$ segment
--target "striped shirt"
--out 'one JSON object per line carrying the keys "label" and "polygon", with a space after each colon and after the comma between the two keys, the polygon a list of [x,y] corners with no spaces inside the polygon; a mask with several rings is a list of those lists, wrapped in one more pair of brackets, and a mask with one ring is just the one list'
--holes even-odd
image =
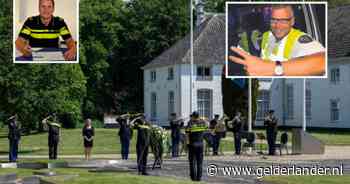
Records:
{"label": "striped shirt", "polygon": [[71,34],[66,24],[62,18],[58,17],[53,17],[50,22],[48,26],[44,25],[41,20],[39,16],[35,16],[28,18],[25,22],[21,30],[20,31],[19,36],[29,41],[29,45],[32,47],[51,47],[58,48],[59,46],[59,39],[60,35],[64,40],[71,38]]}

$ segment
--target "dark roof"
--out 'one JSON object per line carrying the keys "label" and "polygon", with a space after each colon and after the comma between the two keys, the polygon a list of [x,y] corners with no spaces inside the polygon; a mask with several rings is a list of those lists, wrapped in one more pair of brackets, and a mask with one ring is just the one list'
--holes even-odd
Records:
{"label": "dark roof", "polygon": [[[215,14],[209,16],[199,27],[195,28],[193,33],[194,43],[193,47],[194,63],[209,64],[224,64],[225,54],[225,15],[221,14]],[[152,61],[144,66],[143,69],[151,68],[160,67],[177,64],[181,64],[190,63],[191,52],[190,47],[190,34],[187,34],[184,38],[180,40],[167,50],[157,57]]]}
{"label": "dark roof", "polygon": [[328,15],[328,57],[332,58],[341,57],[349,57],[350,55],[350,23],[348,15],[349,15],[350,11],[350,5],[346,6],[336,8],[329,10]]}
{"label": "dark roof", "polygon": [[[224,64],[225,58],[225,14],[215,14],[207,17],[207,18],[199,27],[195,28],[193,35],[194,39],[194,63],[209,64]],[[346,6],[330,9],[328,13],[328,55],[330,58],[341,57],[350,57],[350,22],[348,18],[350,11],[350,5]],[[171,47],[142,68],[144,69],[180,64],[190,63],[190,34],[187,34],[186,36],[177,42]]]}

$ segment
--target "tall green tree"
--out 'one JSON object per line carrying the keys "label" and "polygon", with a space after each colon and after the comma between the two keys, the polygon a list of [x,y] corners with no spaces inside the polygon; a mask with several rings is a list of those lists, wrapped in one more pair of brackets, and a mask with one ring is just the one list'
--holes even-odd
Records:
{"label": "tall green tree", "polygon": [[120,47],[114,51],[113,61],[111,64],[111,75],[113,79],[113,88],[114,94],[113,99],[115,106],[115,111],[119,113],[130,111],[143,111],[143,72],[140,68],[145,65],[173,45],[178,40],[182,38],[190,29],[190,9],[188,0],[132,0],[127,3],[122,15],[121,22],[123,26],[120,36]]}
{"label": "tall green tree", "polygon": [[13,64],[12,57],[12,1],[1,0],[0,15],[0,45],[0,114],[4,115],[0,119],[4,120],[12,114],[17,113],[23,126],[29,129],[34,129],[40,127],[41,118],[54,111],[60,115],[65,115],[70,117],[71,122],[65,122],[67,126],[74,127],[75,123],[80,122],[82,100],[86,93],[85,85],[86,81],[79,65],[75,64],[64,64],[60,65],[56,64]]}

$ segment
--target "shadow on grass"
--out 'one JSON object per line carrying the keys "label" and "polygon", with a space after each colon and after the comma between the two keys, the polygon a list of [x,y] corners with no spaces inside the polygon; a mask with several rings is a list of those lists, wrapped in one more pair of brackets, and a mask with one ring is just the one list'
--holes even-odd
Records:
{"label": "shadow on grass", "polygon": [[[40,148],[35,148],[33,149],[26,149],[20,150],[19,149],[18,154],[27,154],[34,153],[44,150]],[[0,153],[0,155],[8,155],[8,153],[10,152],[6,151],[1,150]]]}

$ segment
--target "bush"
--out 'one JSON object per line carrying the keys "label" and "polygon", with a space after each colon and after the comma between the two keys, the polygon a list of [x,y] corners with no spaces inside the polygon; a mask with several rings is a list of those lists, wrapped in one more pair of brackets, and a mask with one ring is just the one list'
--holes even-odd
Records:
{"label": "bush", "polygon": [[[104,123],[102,121],[95,119],[93,120],[92,121],[92,126],[95,128],[104,128]],[[84,121],[80,121],[83,122],[76,125],[78,126],[75,128],[83,128],[84,126]]]}

